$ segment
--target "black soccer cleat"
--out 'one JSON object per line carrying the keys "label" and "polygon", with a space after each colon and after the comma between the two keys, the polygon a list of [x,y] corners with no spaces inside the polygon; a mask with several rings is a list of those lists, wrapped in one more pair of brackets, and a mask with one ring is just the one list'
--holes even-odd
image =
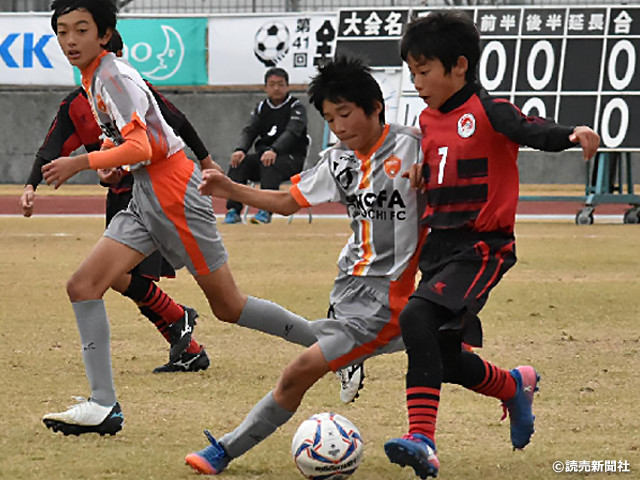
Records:
{"label": "black soccer cleat", "polygon": [[184,315],[177,321],[173,324],[169,326],[170,344],[170,362],[175,362],[180,360],[181,356],[188,347],[191,342],[193,330],[197,323],[198,313],[195,309],[186,306],[182,306],[184,310]]}
{"label": "black soccer cleat", "polygon": [[206,370],[211,363],[204,347],[201,347],[200,352],[192,354],[187,352],[183,352],[179,360],[175,362],[170,361],[166,364],[158,367],[153,370],[153,373],[187,372],[196,372],[202,370]]}

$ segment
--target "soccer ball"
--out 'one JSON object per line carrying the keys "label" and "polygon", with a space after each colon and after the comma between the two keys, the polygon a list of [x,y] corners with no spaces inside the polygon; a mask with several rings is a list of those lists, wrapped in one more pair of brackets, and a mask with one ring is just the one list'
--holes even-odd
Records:
{"label": "soccer ball", "polygon": [[340,415],[332,413],[320,413],[312,416],[301,424],[295,434],[292,443],[292,454],[296,465],[305,478],[312,480],[340,480],[348,477],[355,472],[362,460],[363,454],[363,440],[357,428],[351,421]]}
{"label": "soccer ball", "polygon": [[289,50],[289,45],[290,35],[288,27],[280,22],[270,22],[261,26],[257,32],[255,38],[254,49],[254,53],[259,60],[267,67],[273,67],[286,56]]}

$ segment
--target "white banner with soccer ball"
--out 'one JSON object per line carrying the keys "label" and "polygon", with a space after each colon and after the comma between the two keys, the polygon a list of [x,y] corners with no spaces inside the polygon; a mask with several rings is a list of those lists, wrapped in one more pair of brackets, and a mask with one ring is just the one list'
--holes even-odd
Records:
{"label": "white banner with soccer ball", "polygon": [[316,71],[315,66],[324,59],[332,57],[335,51],[336,23],[336,15],[325,13],[296,13],[291,14],[248,16],[229,16],[210,18],[208,28],[209,61],[208,65],[209,85],[262,85],[265,71],[274,66],[284,68],[289,74],[291,84],[306,84]]}

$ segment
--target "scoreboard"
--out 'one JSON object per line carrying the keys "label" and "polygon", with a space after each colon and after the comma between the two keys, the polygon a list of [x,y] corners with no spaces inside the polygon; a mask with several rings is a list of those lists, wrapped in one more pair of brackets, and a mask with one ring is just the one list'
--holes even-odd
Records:
{"label": "scoreboard", "polygon": [[[473,19],[481,33],[482,51],[478,67],[478,79],[482,86],[496,96],[509,99],[526,114],[549,117],[564,125],[591,125],[602,137],[602,151],[640,151],[640,70],[638,59],[640,51],[640,6],[536,7],[465,7],[461,9]],[[417,124],[417,117],[425,105],[414,90],[399,54],[399,41],[406,25],[412,19],[427,14],[434,9],[423,8],[345,9],[339,11],[336,54],[355,54],[366,59],[374,69],[383,71],[375,77],[392,79],[382,85],[388,107],[388,120],[408,124]]]}

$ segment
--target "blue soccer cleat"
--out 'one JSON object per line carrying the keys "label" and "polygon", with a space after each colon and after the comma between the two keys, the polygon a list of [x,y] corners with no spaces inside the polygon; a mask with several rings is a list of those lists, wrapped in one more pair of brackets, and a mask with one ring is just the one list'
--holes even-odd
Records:
{"label": "blue soccer cleat", "polygon": [[430,477],[437,477],[439,468],[439,461],[436,454],[437,451],[434,442],[422,434],[408,434],[401,438],[392,439],[386,442],[384,446],[385,452],[390,461],[403,467],[407,465],[411,466],[414,470],[416,475],[423,479]]}
{"label": "blue soccer cleat", "polygon": [[259,210],[254,216],[251,220],[251,223],[256,224],[267,224],[271,222],[271,220],[272,214],[269,212],[265,210]]}
{"label": "blue soccer cleat", "polygon": [[212,444],[197,452],[188,454],[185,458],[185,462],[200,474],[216,475],[222,472],[228,465],[231,459],[223,448],[211,434],[208,430],[204,430],[205,435]]}
{"label": "blue soccer cleat", "polygon": [[510,423],[510,431],[511,441],[514,449],[522,449],[529,444],[531,437],[534,432],[534,425],[535,417],[532,411],[534,392],[538,391],[538,384],[540,377],[532,366],[519,366],[509,372],[516,382],[516,393],[513,398],[503,403],[504,414],[502,418],[504,420],[508,412]]}
{"label": "blue soccer cleat", "polygon": [[232,224],[241,223],[241,218],[239,212],[235,209],[231,208],[226,212],[224,223],[227,224]]}

